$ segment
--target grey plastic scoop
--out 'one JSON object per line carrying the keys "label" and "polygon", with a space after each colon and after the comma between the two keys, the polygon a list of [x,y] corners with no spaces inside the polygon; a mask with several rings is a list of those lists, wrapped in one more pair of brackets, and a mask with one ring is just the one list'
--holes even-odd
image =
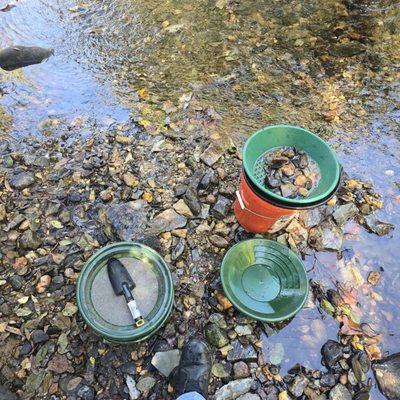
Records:
{"label": "grey plastic scoop", "polygon": [[128,307],[134,320],[134,324],[137,328],[144,324],[144,320],[133,296],[131,291],[135,288],[135,284],[126,268],[118,259],[114,258],[110,258],[108,261],[107,266],[108,275],[115,294],[115,295],[119,296],[124,295],[127,302]]}

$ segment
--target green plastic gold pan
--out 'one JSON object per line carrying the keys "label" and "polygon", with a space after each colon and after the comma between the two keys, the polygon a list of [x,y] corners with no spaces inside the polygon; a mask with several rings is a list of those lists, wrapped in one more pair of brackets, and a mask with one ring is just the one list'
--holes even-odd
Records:
{"label": "green plastic gold pan", "polygon": [[228,250],[223,260],[221,268],[221,279],[223,288],[226,295],[235,307],[244,314],[254,319],[267,322],[278,322],[292,317],[303,307],[308,295],[309,286],[306,272],[302,262],[290,249],[274,241],[263,239],[252,239],[238,243]]}
{"label": "green plastic gold pan", "polygon": [[[173,285],[170,271],[167,264],[157,252],[150,248],[139,243],[129,242],[121,242],[104,247],[94,254],[86,263],[80,274],[77,284],[77,301],[80,312],[86,323],[99,335],[111,342],[120,343],[127,343],[145,340],[156,333],[166,321],[171,311],[173,304]],[[123,265],[135,284],[132,288],[132,294],[143,317],[144,324],[136,324],[128,307],[125,298],[116,294],[113,288],[107,269],[110,260],[117,260]]]}

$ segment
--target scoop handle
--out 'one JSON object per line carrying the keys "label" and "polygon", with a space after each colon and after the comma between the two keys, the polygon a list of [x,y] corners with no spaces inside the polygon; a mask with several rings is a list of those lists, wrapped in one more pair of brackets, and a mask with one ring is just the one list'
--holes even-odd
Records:
{"label": "scoop handle", "polygon": [[134,325],[137,327],[139,327],[143,325],[144,324],[144,320],[138,308],[136,301],[132,298],[127,304],[132,316],[134,320]]}

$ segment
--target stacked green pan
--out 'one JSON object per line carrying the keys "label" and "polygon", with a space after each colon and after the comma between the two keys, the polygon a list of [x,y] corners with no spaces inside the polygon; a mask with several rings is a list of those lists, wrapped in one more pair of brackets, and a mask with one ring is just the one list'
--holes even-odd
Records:
{"label": "stacked green pan", "polygon": [[[98,334],[110,342],[119,343],[128,343],[142,341],[155,334],[166,321],[172,309],[174,292],[171,275],[168,266],[159,254],[152,249],[139,243],[129,242],[121,242],[104,247],[93,255],[86,263],[80,274],[77,284],[77,301],[80,312],[87,324]],[[136,284],[133,294],[146,323],[140,327],[134,327],[132,319],[123,296],[116,296],[109,280],[106,266],[108,260],[113,257],[120,260],[125,266]]]}
{"label": "stacked green pan", "polygon": [[[276,125],[274,126],[268,126],[254,133],[247,141],[243,149],[243,167],[246,180],[257,195],[274,205],[285,208],[293,208],[297,209],[308,208],[323,204],[331,198],[338,188],[341,175],[341,168],[335,153],[326,142],[311,132],[296,126],[284,125]],[[273,150],[284,146],[293,146],[306,152],[318,165],[320,172],[320,181],[317,187],[305,198],[298,198],[292,199],[283,197],[266,187],[264,183],[266,172],[264,167],[265,163],[265,154]]]}
{"label": "stacked green pan", "polygon": [[223,260],[221,268],[221,280],[225,294],[236,308],[248,316],[254,319],[267,322],[278,322],[289,318],[296,314],[303,306],[307,298],[309,286],[306,272],[302,262],[290,249],[274,241],[263,239],[252,239],[238,243],[228,250]]}

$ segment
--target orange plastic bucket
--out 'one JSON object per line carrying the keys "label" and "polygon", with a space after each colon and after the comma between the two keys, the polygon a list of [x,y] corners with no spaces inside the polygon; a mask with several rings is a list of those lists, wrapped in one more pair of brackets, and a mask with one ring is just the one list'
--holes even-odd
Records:
{"label": "orange plastic bucket", "polygon": [[298,210],[282,208],[271,204],[257,195],[248,184],[242,172],[240,178],[240,182],[239,187],[236,193],[236,198],[234,204],[234,209],[235,215],[240,225],[247,231],[251,233],[265,233],[271,228],[280,217],[285,216],[289,216],[297,212]]}

